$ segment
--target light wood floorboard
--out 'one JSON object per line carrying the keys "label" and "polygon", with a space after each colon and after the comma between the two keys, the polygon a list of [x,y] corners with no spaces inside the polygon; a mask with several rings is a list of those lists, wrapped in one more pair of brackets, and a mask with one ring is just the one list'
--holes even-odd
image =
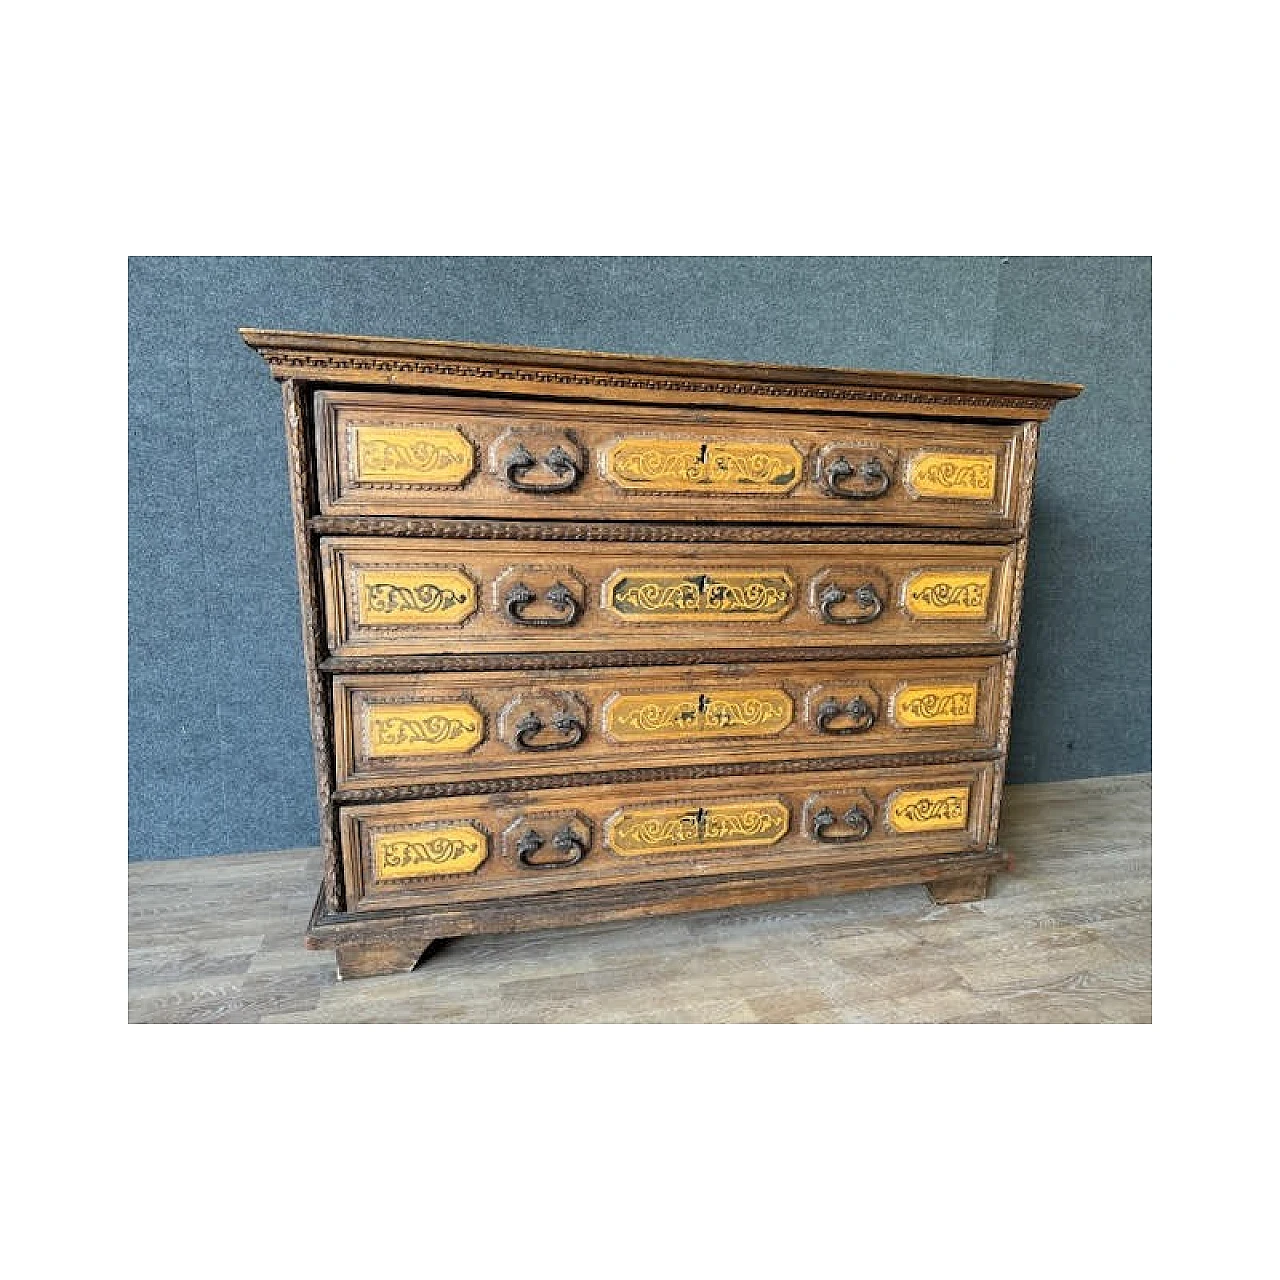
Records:
{"label": "light wood floorboard", "polygon": [[524,934],[456,939],[443,943],[411,974],[339,982],[331,953],[305,951],[301,939],[321,874],[318,849],[130,864],[129,1021],[139,1023],[565,1023],[1149,1023],[1151,1019],[1151,775],[1135,775],[1008,788],[1000,838],[1016,859],[1014,871],[997,877],[985,903],[935,907],[922,887],[903,887],[756,907]]}

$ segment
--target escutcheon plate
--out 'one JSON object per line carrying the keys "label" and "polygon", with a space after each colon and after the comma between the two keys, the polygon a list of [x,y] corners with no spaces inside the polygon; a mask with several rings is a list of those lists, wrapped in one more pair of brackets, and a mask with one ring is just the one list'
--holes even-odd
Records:
{"label": "escutcheon plate", "polygon": [[795,594],[794,581],[781,569],[695,573],[638,569],[620,571],[610,576],[604,587],[608,605],[619,617],[632,622],[660,622],[676,619],[687,621],[766,620],[781,618],[791,609]]}
{"label": "escutcheon plate", "polygon": [[611,851],[624,856],[774,845],[787,834],[791,817],[787,806],[780,800],[771,800],[721,803],[707,806],[675,805],[630,808],[619,811],[610,818],[605,829],[605,839]]}
{"label": "escutcheon plate", "polygon": [[658,741],[708,738],[772,736],[783,732],[792,722],[794,710],[791,698],[783,691],[767,689],[735,689],[706,693],[691,692],[674,694],[647,693],[615,695],[605,706],[605,732],[618,741]]}
{"label": "escutcheon plate", "polygon": [[804,456],[787,443],[741,442],[713,442],[690,439],[628,438],[619,441],[608,450],[604,465],[606,477],[620,489],[666,492],[746,492],[785,495],[801,481]]}

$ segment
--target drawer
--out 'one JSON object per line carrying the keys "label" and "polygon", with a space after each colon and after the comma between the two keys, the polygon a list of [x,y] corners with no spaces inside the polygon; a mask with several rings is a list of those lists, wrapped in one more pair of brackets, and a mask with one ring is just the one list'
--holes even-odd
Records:
{"label": "drawer", "polygon": [[748,663],[669,668],[577,669],[515,676],[500,671],[446,675],[337,675],[333,680],[336,782],[340,793],[355,793],[370,788],[509,778],[515,770],[528,785],[558,786],[566,775],[703,764],[880,756],[916,752],[993,750],[997,744],[1000,700],[1006,657],[936,660]]}
{"label": "drawer", "polygon": [[992,646],[1010,637],[1015,547],[870,544],[827,546],[784,545],[574,544],[537,541],[473,541],[403,537],[322,539],[320,543],[328,646],[335,656],[527,653],[555,651],[660,650],[673,652],[741,648],[910,645]]}
{"label": "drawer", "polygon": [[989,762],[852,773],[836,771],[570,789],[549,796],[499,795],[343,807],[339,813],[345,866],[355,909],[528,896],[612,885],[811,866],[860,863],[986,848],[995,767]]}
{"label": "drawer", "polygon": [[570,405],[532,407],[521,401],[352,391],[317,391],[314,401],[320,507],[324,514],[570,519],[696,519],[1010,528],[1022,520],[1019,476],[1025,452],[1021,425],[946,424],[945,434],[927,421],[824,415]]}

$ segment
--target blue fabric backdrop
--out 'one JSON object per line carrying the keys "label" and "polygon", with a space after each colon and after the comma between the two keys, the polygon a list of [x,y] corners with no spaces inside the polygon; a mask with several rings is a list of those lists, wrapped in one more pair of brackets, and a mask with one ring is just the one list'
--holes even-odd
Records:
{"label": "blue fabric backdrop", "polygon": [[1041,781],[1149,770],[1151,607],[1150,259],[1142,258],[134,258],[129,285],[130,858],[150,859],[314,845],[316,817],[301,657],[282,417],[277,385],[236,333],[239,325],[763,361],[1066,380],[1087,384],[1083,397],[1060,406],[1042,440],[1009,769],[1010,781]]}

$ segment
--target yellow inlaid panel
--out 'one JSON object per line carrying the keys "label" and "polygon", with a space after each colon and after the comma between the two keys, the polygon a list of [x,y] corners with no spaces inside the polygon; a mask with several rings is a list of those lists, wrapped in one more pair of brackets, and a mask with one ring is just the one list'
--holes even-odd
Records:
{"label": "yellow inlaid panel", "polygon": [[433,826],[380,834],[373,838],[375,878],[381,881],[453,875],[475,871],[488,856],[488,838],[485,833],[467,824]]}
{"label": "yellow inlaid panel", "polygon": [[891,797],[888,807],[888,823],[893,831],[902,833],[937,830],[963,829],[968,822],[969,789],[967,785],[941,788],[908,790],[899,791]]}
{"label": "yellow inlaid panel", "polygon": [[903,687],[893,698],[892,717],[895,723],[905,727],[961,725],[972,725],[976,723],[978,691],[978,683],[974,681],[965,683],[910,684]]}
{"label": "yellow inlaid panel", "polygon": [[792,722],[794,708],[791,698],[782,691],[767,689],[724,690],[713,694],[699,693],[617,695],[605,708],[605,730],[619,741],[657,741],[700,738],[769,736],[780,733]]}
{"label": "yellow inlaid panel", "polygon": [[794,582],[784,570],[772,569],[751,572],[719,571],[703,574],[640,569],[616,572],[606,583],[606,600],[615,613],[628,621],[659,622],[675,619],[684,621],[740,619],[754,621],[780,618],[791,608],[794,597]]}
{"label": "yellow inlaid panel", "polygon": [[466,753],[480,743],[484,735],[484,721],[479,711],[467,702],[443,703],[408,703],[370,704],[366,709],[366,738],[368,754],[374,758]]}
{"label": "yellow inlaid panel", "polygon": [[986,618],[992,577],[992,569],[944,571],[923,570],[912,575],[905,584],[904,601],[908,614],[918,618]]}
{"label": "yellow inlaid panel", "polygon": [[360,621],[379,626],[411,625],[419,626],[425,623],[452,624],[469,617],[477,608],[477,594],[474,585],[464,573],[444,568],[409,571],[361,568],[357,570],[357,596]]}
{"label": "yellow inlaid panel", "polygon": [[803,456],[793,446],[783,443],[738,442],[730,443],[675,439],[625,438],[611,447],[605,459],[605,475],[620,488],[675,492],[724,491],[786,494],[798,484],[802,476]]}
{"label": "yellow inlaid panel", "polygon": [[921,496],[991,501],[995,496],[997,457],[993,454],[958,454],[929,452],[916,455],[910,462],[908,482],[913,490]]}
{"label": "yellow inlaid panel", "polygon": [[605,832],[606,842],[615,853],[625,856],[686,851],[693,852],[729,848],[773,845],[786,836],[791,816],[785,804],[777,800],[729,802],[702,807],[686,805],[667,805],[621,810],[610,819]]}
{"label": "yellow inlaid panel", "polygon": [[362,424],[349,427],[349,454],[356,483],[440,486],[459,486],[470,476],[474,467],[474,446],[458,429]]}

